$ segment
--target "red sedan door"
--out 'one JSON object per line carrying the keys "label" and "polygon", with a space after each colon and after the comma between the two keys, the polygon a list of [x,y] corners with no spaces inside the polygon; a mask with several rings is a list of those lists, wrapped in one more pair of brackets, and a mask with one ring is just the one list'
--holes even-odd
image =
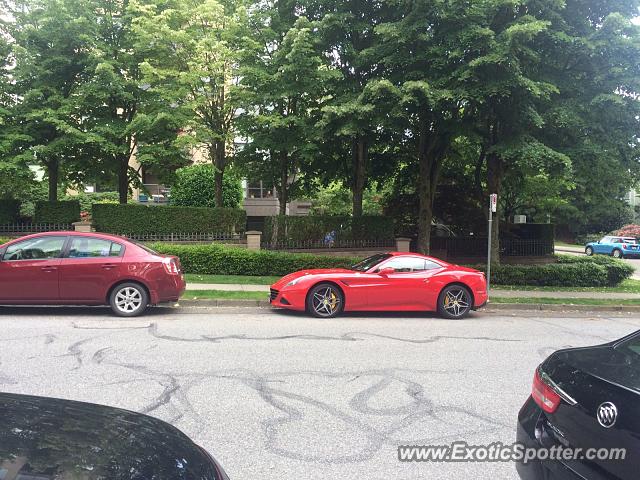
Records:
{"label": "red sedan door", "polygon": [[70,302],[75,301],[95,303],[105,303],[108,290],[119,278],[121,274],[121,267],[124,245],[112,241],[95,237],[81,236],[72,236],[66,254],[60,264],[60,296],[61,300]]}
{"label": "red sedan door", "polygon": [[59,300],[59,271],[60,257],[68,236],[39,236],[11,244],[4,253],[0,262],[0,303],[41,303],[50,302],[54,303]]}
{"label": "red sedan door", "polygon": [[380,278],[376,280],[374,286],[368,290],[369,295],[368,299],[369,307],[373,309],[420,309],[427,308],[430,303],[427,293],[429,277],[441,269],[440,265],[420,257],[403,255],[393,257],[379,265],[377,269],[393,268],[395,272],[384,275],[378,274]]}

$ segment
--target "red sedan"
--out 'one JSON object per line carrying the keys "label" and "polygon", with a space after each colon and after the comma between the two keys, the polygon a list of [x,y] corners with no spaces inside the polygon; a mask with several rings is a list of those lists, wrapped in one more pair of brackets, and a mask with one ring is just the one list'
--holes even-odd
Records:
{"label": "red sedan", "polygon": [[327,318],[335,316],[344,311],[436,311],[445,318],[464,318],[470,311],[484,306],[487,301],[486,277],[481,271],[450,264],[434,258],[417,254],[396,252],[370,256],[349,269],[323,269],[299,271],[285,276],[271,287],[270,302],[275,307],[307,312],[315,316]]}
{"label": "red sedan", "polygon": [[120,316],[129,317],[140,315],[149,305],[178,300],[186,287],[178,257],[164,256],[121,237],[97,233],[53,232],[32,235],[15,240],[0,246],[0,304],[9,305],[110,305],[114,313]]}

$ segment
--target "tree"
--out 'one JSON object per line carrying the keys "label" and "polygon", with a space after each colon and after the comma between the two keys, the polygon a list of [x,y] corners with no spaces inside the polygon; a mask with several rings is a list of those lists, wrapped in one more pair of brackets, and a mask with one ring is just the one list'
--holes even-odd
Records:
{"label": "tree", "polygon": [[[287,2],[279,2],[276,7],[268,9],[252,21],[258,26],[254,39],[252,59],[242,71],[241,95],[244,112],[241,117],[241,128],[248,141],[240,154],[249,170],[276,185],[280,204],[280,215],[286,215],[286,205],[296,181],[294,177],[298,172],[303,171],[317,151],[317,131],[314,127],[321,107],[321,99],[327,95],[327,82],[336,74],[327,67],[319,49],[315,33],[317,27],[303,16],[294,21],[294,12],[288,8]],[[296,22],[288,29],[288,21]]]}
{"label": "tree", "polygon": [[79,125],[81,118],[76,108],[76,98],[86,79],[86,67],[90,60],[95,21],[92,10],[82,0],[41,0],[6,1],[0,3],[7,17],[0,21],[0,35],[4,60],[13,68],[3,67],[2,104],[6,126],[3,130],[1,147],[5,173],[22,172],[16,178],[28,179],[26,164],[41,164],[46,171],[48,181],[49,201],[56,201],[64,162],[79,157],[78,145],[82,137]]}
{"label": "tree", "polygon": [[134,22],[137,39],[136,49],[146,57],[141,66],[144,81],[150,85],[149,91],[176,107],[184,117],[183,134],[179,140],[180,145],[206,151],[214,167],[216,204],[221,207],[224,202],[223,176],[228,163],[228,151],[234,140],[235,132],[233,124],[238,110],[235,92],[239,77],[238,71],[243,39],[247,34],[247,15],[243,0],[189,0],[176,2],[156,1],[143,1],[134,6],[138,15]]}

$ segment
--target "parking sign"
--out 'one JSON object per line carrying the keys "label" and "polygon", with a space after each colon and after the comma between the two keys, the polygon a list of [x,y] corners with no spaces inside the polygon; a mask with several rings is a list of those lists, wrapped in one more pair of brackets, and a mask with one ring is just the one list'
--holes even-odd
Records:
{"label": "parking sign", "polygon": [[494,213],[498,212],[497,211],[497,203],[498,195],[496,194],[491,194],[490,199],[491,211]]}

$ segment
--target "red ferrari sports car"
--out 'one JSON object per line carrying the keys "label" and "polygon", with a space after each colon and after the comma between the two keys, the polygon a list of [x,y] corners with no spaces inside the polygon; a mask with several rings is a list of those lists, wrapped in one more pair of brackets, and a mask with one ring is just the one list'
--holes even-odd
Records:
{"label": "red ferrari sports car", "polygon": [[275,307],[308,312],[314,316],[327,318],[336,316],[343,311],[436,311],[445,318],[463,318],[472,310],[482,307],[487,301],[486,276],[480,271],[447,263],[441,260],[413,253],[394,252],[374,255],[365,259],[348,269],[321,269],[300,271],[287,275],[271,286],[270,303]]}

